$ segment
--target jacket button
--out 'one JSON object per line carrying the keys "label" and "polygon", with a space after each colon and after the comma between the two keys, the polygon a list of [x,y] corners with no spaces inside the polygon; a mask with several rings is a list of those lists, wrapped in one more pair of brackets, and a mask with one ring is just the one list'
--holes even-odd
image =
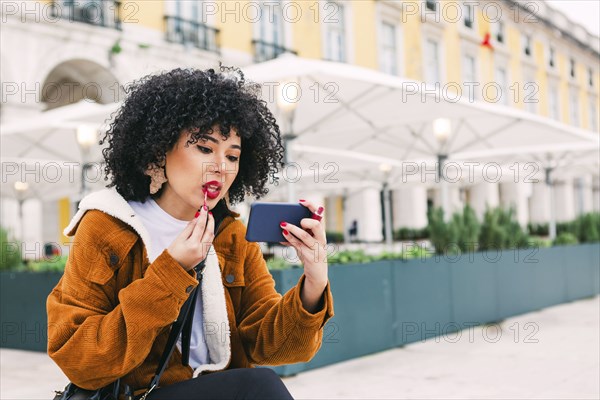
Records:
{"label": "jacket button", "polygon": [[111,266],[115,266],[117,265],[119,260],[118,257],[115,253],[111,253],[109,257],[110,263]]}
{"label": "jacket button", "polygon": [[235,278],[234,279],[234,275],[230,274],[229,273],[226,277],[226,281],[229,283],[232,283],[233,282]]}
{"label": "jacket button", "polygon": [[193,286],[191,285],[186,288],[186,293],[188,294],[193,290]]}

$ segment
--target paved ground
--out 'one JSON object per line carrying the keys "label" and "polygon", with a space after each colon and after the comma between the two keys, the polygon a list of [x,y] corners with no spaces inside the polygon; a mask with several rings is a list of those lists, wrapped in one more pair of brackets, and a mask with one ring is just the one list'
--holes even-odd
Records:
{"label": "paved ground", "polygon": [[[305,372],[293,377],[284,378],[284,382],[296,399],[438,399],[442,398],[515,399],[600,399],[600,296],[545,309],[506,320],[499,326],[491,325],[485,329],[480,327],[463,331],[459,338],[456,334],[431,339],[404,347]],[[67,379],[45,354],[0,349],[0,399],[49,399],[53,394],[53,389],[63,387]]]}

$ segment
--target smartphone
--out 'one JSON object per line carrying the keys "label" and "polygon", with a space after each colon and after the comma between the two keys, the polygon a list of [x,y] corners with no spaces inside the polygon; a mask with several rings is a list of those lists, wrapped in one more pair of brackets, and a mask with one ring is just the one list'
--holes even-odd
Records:
{"label": "smartphone", "polygon": [[290,203],[266,202],[256,202],[251,205],[245,239],[251,242],[262,242],[275,243],[287,241],[282,233],[283,229],[280,226],[281,221],[285,221],[300,227],[300,221],[305,218],[310,218],[313,214],[308,208],[300,204]]}

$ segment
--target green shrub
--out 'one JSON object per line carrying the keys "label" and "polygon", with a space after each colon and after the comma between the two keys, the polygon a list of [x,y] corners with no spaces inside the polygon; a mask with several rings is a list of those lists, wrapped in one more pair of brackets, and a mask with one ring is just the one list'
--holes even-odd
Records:
{"label": "green shrub", "polygon": [[563,233],[570,233],[577,237],[578,241],[581,243],[591,243],[600,241],[600,213],[596,212],[589,212],[591,213],[582,214],[572,221],[557,223],[557,236]]}
{"label": "green shrub", "polygon": [[584,243],[591,243],[600,241],[600,213],[588,213],[581,215],[577,218],[579,231],[577,235],[579,242]]}
{"label": "green shrub", "polygon": [[411,240],[424,239],[429,237],[428,226],[420,229],[416,228],[402,228],[398,229],[393,232],[393,239],[397,241],[406,240]]}
{"label": "green shrub", "polygon": [[477,248],[477,243],[481,228],[476,216],[475,212],[471,206],[467,204],[463,209],[462,214],[454,214],[453,220],[457,227],[459,240],[458,244],[462,252],[474,252]]}
{"label": "green shrub", "polygon": [[549,224],[547,223],[537,224],[539,223],[528,223],[527,228],[529,234],[532,235],[541,236],[545,236],[549,235]]}
{"label": "green shrub", "polygon": [[373,261],[385,260],[389,260],[402,259],[404,253],[392,252],[385,251],[380,254],[373,257]]}
{"label": "green shrub", "polygon": [[27,263],[26,269],[33,272],[60,272],[64,271],[68,256],[63,256],[55,257],[45,260]]}
{"label": "green shrub", "polygon": [[402,252],[402,259],[422,259],[432,257],[432,254],[426,247],[422,246],[411,246],[410,248]]}
{"label": "green shrub", "polygon": [[434,247],[437,254],[442,254],[446,251],[452,251],[452,247],[450,245],[458,242],[458,236],[459,232],[454,223],[451,222],[447,223],[444,220],[444,213],[443,208],[431,208],[428,213],[428,224],[431,242]]}
{"label": "green shrub", "polygon": [[428,228],[430,240],[437,254],[465,252],[476,250],[480,230],[480,226],[473,209],[467,203],[461,212],[454,213],[449,221],[445,222],[443,218],[444,214],[443,209],[439,208],[433,208],[429,211],[428,216],[429,223]]}
{"label": "green shrub", "polygon": [[294,267],[294,265],[285,260],[286,259],[274,257],[266,261],[267,266],[269,270],[279,270],[290,269]]}
{"label": "green shrub", "polygon": [[553,242],[549,239],[545,239],[540,237],[535,236],[531,236],[530,238],[529,236],[528,247],[531,248],[544,248],[551,247]]}
{"label": "green shrub", "polygon": [[372,261],[377,257],[370,256],[365,254],[363,250],[357,250],[353,251],[347,250],[336,252],[331,255],[329,255],[327,260],[329,264],[335,264],[358,263],[367,263]]}
{"label": "green shrub", "polygon": [[326,239],[327,243],[344,243],[344,234],[340,232],[337,232],[330,231],[326,232]]}
{"label": "green shrub", "polygon": [[563,245],[572,245],[577,244],[579,243],[577,237],[572,233],[568,232],[564,232],[562,233],[556,237],[553,243],[554,246]]}
{"label": "green shrub", "polygon": [[21,250],[21,243],[8,236],[8,232],[2,227],[0,227],[0,270],[13,270],[18,268],[22,266],[21,255],[20,248]]}
{"label": "green shrub", "polygon": [[527,233],[522,229],[515,216],[515,209],[511,206],[508,210],[498,207],[491,209],[486,209],[480,231],[479,238],[479,250],[498,249],[523,248],[527,248],[529,239]]}

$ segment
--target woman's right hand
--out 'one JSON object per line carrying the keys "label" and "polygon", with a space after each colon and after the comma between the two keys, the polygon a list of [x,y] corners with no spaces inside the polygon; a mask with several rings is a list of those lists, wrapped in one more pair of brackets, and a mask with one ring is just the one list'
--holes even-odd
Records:
{"label": "woman's right hand", "polygon": [[199,216],[193,219],[184,230],[180,233],[167,250],[172,257],[187,271],[192,269],[206,257],[214,239],[214,218],[207,208],[202,207]]}

